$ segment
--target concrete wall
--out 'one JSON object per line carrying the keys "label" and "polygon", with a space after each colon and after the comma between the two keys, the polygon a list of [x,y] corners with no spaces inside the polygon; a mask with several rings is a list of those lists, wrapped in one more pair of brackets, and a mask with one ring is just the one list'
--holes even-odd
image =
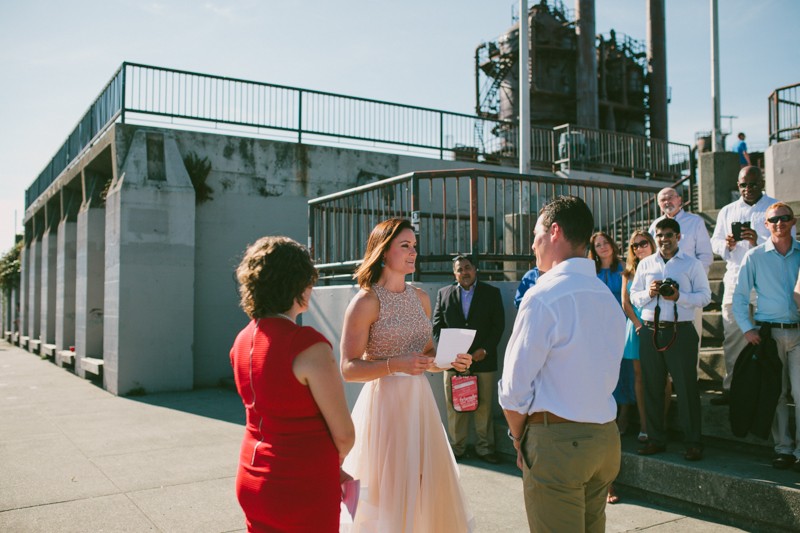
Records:
{"label": "concrete wall", "polygon": [[[77,216],[76,229],[76,251],[75,336],[76,362],[85,357],[102,358],[103,348],[103,311],[105,268],[105,212],[103,208],[92,207],[86,202],[81,208]],[[76,363],[75,369],[82,378],[84,374],[81,365]]]}
{"label": "concrete wall", "polygon": [[41,286],[42,270],[42,261],[41,244],[38,238],[34,238],[30,243],[27,250],[28,254],[28,269],[27,273],[28,291],[27,327],[26,334],[30,339],[38,339],[40,335]]}
{"label": "concrete wall", "polygon": [[41,288],[41,329],[40,336],[42,343],[51,344],[55,342],[56,308],[57,240],[56,228],[52,227],[46,229],[42,237],[41,246],[41,271],[42,275]]}
{"label": "concrete wall", "polygon": [[796,213],[800,204],[800,139],[796,139],[779,143],[769,146],[765,153],[765,169],[766,191],[768,195],[795,206]]}
{"label": "concrete wall", "polygon": [[[358,286],[340,286],[336,287],[318,287],[314,289],[308,311],[301,316],[302,324],[313,327],[319,331],[333,344],[335,357],[340,360],[339,347],[344,314],[351,299],[358,291]],[[516,309],[512,303],[518,282],[489,282],[500,289],[504,307],[506,328],[498,348],[499,357],[497,377],[499,381],[503,365],[503,357],[516,315]],[[437,401],[443,422],[446,423],[445,401],[442,374],[426,374]],[[425,291],[430,296],[432,305],[435,305],[437,291],[448,283],[423,283],[413,284]],[[363,385],[359,383],[346,383],[345,388],[348,405],[352,408]],[[496,416],[501,414],[495,391],[492,403]]]}
{"label": "concrete wall", "polygon": [[194,292],[195,195],[172,132],[153,132],[137,131],[133,135],[120,171],[106,198],[105,267],[103,357],[104,387],[116,394],[192,389],[192,360]]}
{"label": "concrete wall", "polygon": [[75,344],[76,277],[76,257],[77,223],[64,218],[59,224],[57,234],[56,311],[55,342],[57,350],[67,350]]}
{"label": "concrete wall", "polygon": [[698,172],[699,194],[698,204],[700,211],[711,211],[720,209],[731,202],[731,192],[738,192],[736,184],[740,167],[737,154],[732,152],[708,152],[699,154],[698,161]]}

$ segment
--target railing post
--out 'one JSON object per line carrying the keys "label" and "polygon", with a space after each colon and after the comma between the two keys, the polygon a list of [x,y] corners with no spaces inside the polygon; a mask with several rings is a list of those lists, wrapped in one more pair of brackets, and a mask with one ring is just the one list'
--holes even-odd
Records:
{"label": "railing post", "polygon": [[121,123],[124,124],[125,122],[126,98],[126,77],[127,63],[123,62],[121,69],[122,70],[121,87],[121,111],[120,113],[121,117]]}
{"label": "railing post", "polygon": [[444,159],[443,155],[444,149],[444,128],[443,113],[439,110],[439,125],[440,133],[439,137],[440,151],[440,160]]}
{"label": "railing post", "polygon": [[302,131],[303,109],[303,96],[304,92],[301,88],[298,92],[299,97],[298,98],[299,102],[298,109],[298,144],[302,144]]}
{"label": "railing post", "polygon": [[477,261],[476,256],[480,251],[479,249],[478,228],[478,217],[479,213],[478,208],[478,189],[477,178],[473,172],[469,178],[469,191],[470,213],[470,255],[473,261]]}
{"label": "railing post", "polygon": [[417,253],[415,261],[415,269],[412,275],[412,281],[419,281],[420,257],[419,253],[420,247],[420,226],[421,220],[419,208],[419,178],[414,174],[410,178],[411,196],[410,201],[411,213],[411,221],[417,244]]}

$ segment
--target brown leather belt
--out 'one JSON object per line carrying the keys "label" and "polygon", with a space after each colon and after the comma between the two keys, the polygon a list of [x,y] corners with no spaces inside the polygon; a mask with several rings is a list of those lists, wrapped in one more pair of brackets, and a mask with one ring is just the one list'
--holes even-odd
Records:
{"label": "brown leather belt", "polygon": [[527,424],[550,424],[568,423],[575,422],[561,417],[552,413],[545,411],[541,411],[539,412],[535,412],[529,415],[527,419]]}
{"label": "brown leather belt", "polygon": [[[673,329],[675,322],[673,321],[661,321],[658,326],[662,329],[668,328]],[[642,324],[650,329],[654,329],[655,323],[651,321],[641,320]],[[676,323],[679,325],[686,324],[693,324],[693,321],[680,321]]]}
{"label": "brown leather belt", "polygon": [[768,322],[756,321],[756,325],[759,326],[768,325],[774,328],[783,329],[796,329],[800,328],[800,324],[796,323],[780,323]]}

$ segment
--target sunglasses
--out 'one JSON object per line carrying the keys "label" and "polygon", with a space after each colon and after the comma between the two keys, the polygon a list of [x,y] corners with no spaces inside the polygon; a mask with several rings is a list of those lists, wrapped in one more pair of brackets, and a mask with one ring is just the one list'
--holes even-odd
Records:
{"label": "sunglasses", "polygon": [[631,243],[631,247],[634,251],[635,250],[639,248],[643,248],[650,245],[649,241],[646,240],[642,240],[642,241]]}
{"label": "sunglasses", "polygon": [[761,187],[761,184],[757,182],[751,182],[747,183],[738,183],[738,187],[741,189],[757,189]]}
{"label": "sunglasses", "polygon": [[775,216],[767,218],[767,221],[773,224],[777,224],[779,222],[788,222],[792,220],[793,216],[788,214],[784,214],[784,215]]}
{"label": "sunglasses", "polygon": [[656,234],[656,238],[659,239],[672,239],[675,235],[675,233],[671,232],[667,232],[660,234]]}

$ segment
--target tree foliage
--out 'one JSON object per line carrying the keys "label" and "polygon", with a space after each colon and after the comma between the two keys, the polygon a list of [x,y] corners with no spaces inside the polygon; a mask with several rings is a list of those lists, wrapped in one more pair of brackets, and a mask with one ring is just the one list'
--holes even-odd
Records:
{"label": "tree foliage", "polygon": [[0,258],[0,288],[5,289],[12,289],[19,288],[20,280],[21,262],[20,258],[23,241],[19,240],[9,251]]}

